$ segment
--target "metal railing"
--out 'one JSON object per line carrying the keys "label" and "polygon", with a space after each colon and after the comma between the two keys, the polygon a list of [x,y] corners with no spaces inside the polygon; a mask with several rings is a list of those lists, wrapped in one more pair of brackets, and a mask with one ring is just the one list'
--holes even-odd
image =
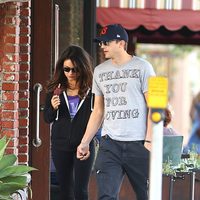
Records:
{"label": "metal railing", "polygon": [[97,7],[111,7],[128,8],[143,9],[148,8],[157,9],[176,10],[183,10],[187,9],[192,10],[200,10],[200,0],[96,0]]}

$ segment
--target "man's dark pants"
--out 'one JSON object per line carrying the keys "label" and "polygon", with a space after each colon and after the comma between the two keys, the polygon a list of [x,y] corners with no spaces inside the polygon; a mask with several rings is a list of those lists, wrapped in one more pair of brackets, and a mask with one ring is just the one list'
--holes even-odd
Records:
{"label": "man's dark pants", "polygon": [[149,163],[149,152],[144,146],[144,141],[120,141],[112,140],[109,136],[105,135],[107,136],[102,137],[100,144],[99,150],[96,161],[95,167],[98,187],[98,200],[117,200],[120,189],[123,179],[124,175],[126,174],[136,194],[138,200],[148,200],[148,185]]}

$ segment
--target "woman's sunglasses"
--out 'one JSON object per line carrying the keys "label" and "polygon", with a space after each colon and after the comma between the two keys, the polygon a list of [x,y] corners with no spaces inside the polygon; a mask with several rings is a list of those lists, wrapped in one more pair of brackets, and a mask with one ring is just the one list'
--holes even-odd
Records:
{"label": "woman's sunglasses", "polygon": [[64,67],[63,69],[65,73],[66,71],[68,74],[71,70],[72,73],[77,73],[78,72],[77,68]]}

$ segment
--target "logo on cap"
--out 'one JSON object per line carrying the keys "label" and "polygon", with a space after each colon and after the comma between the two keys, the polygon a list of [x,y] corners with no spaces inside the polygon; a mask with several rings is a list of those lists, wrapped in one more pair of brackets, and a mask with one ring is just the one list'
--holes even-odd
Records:
{"label": "logo on cap", "polygon": [[116,37],[119,38],[121,37],[118,33]]}
{"label": "logo on cap", "polygon": [[105,27],[101,30],[100,35],[105,35],[107,33],[108,27]]}

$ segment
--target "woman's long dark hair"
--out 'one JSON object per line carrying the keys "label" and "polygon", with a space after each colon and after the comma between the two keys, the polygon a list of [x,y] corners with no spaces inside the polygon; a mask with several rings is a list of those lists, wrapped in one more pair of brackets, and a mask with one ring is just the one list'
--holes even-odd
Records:
{"label": "woman's long dark hair", "polygon": [[169,108],[166,108],[164,111],[165,116],[164,119],[164,127],[167,127],[168,125],[168,123],[169,125],[172,119],[172,114]]}
{"label": "woman's long dark hair", "polygon": [[69,45],[63,52],[59,58],[56,64],[56,67],[54,75],[47,85],[47,92],[52,92],[60,83],[61,85],[61,90],[65,90],[70,87],[69,86],[68,80],[64,73],[63,68],[63,64],[65,60],[70,59],[74,66],[76,67],[79,74],[77,80],[79,84],[79,90],[78,95],[82,98],[84,97],[88,89],[92,87],[92,82],[93,70],[91,61],[91,57],[89,55],[84,49],[79,46],[75,45]]}

